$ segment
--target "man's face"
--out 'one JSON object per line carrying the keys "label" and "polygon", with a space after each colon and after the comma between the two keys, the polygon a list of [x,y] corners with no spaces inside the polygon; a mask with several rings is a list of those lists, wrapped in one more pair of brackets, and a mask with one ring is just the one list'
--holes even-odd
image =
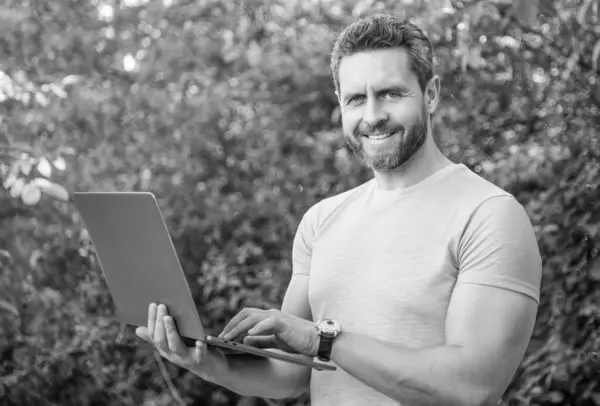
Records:
{"label": "man's face", "polygon": [[425,101],[416,76],[410,69],[410,58],[404,49],[386,49],[381,50],[361,52],[343,58],[339,67],[340,99],[344,137],[347,144],[366,166],[374,170],[383,172],[390,171],[403,165],[425,142],[427,135],[427,113],[425,107]]}

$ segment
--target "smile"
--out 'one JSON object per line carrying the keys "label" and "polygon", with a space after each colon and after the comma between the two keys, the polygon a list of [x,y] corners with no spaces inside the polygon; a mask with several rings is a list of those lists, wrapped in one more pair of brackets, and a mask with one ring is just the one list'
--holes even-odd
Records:
{"label": "smile", "polygon": [[371,140],[382,140],[390,137],[396,133],[394,131],[393,133],[375,134],[373,134],[366,136],[365,137]]}

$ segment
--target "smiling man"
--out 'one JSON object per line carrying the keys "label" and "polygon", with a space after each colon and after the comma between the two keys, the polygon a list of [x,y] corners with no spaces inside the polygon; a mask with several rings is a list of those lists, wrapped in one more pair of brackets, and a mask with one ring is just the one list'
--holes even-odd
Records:
{"label": "smiling man", "polygon": [[[361,186],[322,201],[310,208],[301,220],[293,245],[293,272],[281,310],[245,309],[230,321],[221,335],[230,340],[249,333],[244,342],[264,346],[265,340],[284,350],[332,361],[339,369],[334,372],[319,372],[274,360],[258,360],[245,356],[223,356],[199,344],[190,368],[201,376],[242,394],[276,398],[297,396],[310,389],[312,406],[339,405],[495,405],[506,389],[524,355],[533,330],[539,300],[542,264],[533,229],[524,208],[508,193],[476,175],[463,165],[451,162],[439,151],[432,137],[431,118],[439,102],[440,81],[433,71],[431,43],[421,30],[406,20],[379,15],[362,19],[345,28],[335,43],[331,64],[336,91],[341,107],[345,140],[363,164],[372,169],[375,177]],[[150,337],[167,358],[180,344],[167,317],[166,330],[163,324],[164,308],[149,320]]]}

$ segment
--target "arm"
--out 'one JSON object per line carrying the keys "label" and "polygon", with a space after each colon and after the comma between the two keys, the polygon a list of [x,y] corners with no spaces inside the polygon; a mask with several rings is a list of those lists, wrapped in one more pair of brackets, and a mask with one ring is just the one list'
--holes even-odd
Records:
{"label": "arm", "polygon": [[[242,395],[270,398],[284,398],[297,397],[308,390],[311,374],[310,368],[273,359],[261,359],[244,355],[229,357],[229,370],[227,374],[223,374],[215,379],[216,383]],[[301,220],[294,238],[292,250],[292,257],[293,267],[291,280],[286,292],[281,311],[306,320],[312,321],[312,313],[308,298],[311,255],[310,242],[314,234],[314,205]],[[307,357],[300,354],[296,356],[312,361],[312,357]]]}
{"label": "arm", "polygon": [[338,366],[357,379],[403,404],[418,405],[495,405],[506,389],[524,355],[534,327],[541,276],[541,262],[534,233],[524,209],[511,198],[502,197],[489,200],[478,209],[471,218],[458,246],[459,275],[450,301],[445,325],[446,333],[445,345],[428,348],[413,349],[394,347],[357,334],[342,332],[334,343],[331,358]]}
{"label": "arm", "polygon": [[518,293],[477,285],[463,285],[455,289],[447,320],[447,344],[443,346],[418,349],[393,347],[364,336],[343,332],[335,341],[331,358],[338,366],[356,378],[384,394],[404,404],[419,405],[494,405],[506,389],[524,354],[532,332],[537,306],[535,301]]}
{"label": "arm", "polygon": [[[209,380],[232,391],[241,395],[277,399],[297,397],[308,390],[311,372],[310,368],[273,359],[261,358],[245,355],[234,355],[228,356],[229,368],[223,373]],[[282,305],[282,311],[310,321],[312,317],[308,300],[308,283],[309,279],[307,275],[294,275],[291,280]],[[298,358],[310,358],[298,354]]]}

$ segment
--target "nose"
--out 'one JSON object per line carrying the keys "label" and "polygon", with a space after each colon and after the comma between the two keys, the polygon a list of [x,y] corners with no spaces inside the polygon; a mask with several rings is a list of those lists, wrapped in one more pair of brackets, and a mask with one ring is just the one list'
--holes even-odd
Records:
{"label": "nose", "polygon": [[387,113],[379,104],[376,100],[371,99],[367,101],[364,112],[363,118],[362,120],[366,131],[371,132],[383,124],[387,121],[389,117]]}

